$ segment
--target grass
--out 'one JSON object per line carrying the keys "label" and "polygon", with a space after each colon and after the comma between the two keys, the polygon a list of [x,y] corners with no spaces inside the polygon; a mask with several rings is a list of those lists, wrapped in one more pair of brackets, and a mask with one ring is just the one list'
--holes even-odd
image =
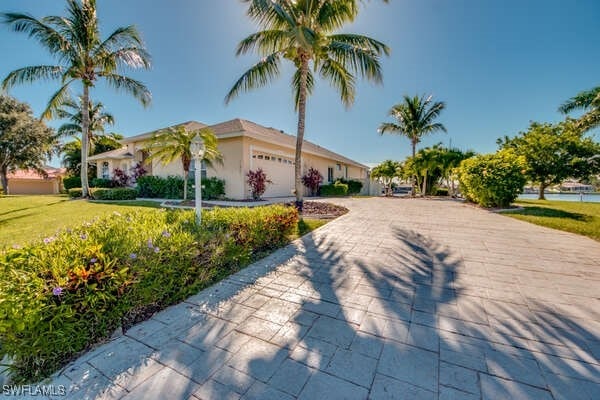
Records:
{"label": "grass", "polygon": [[600,241],[600,203],[560,201],[528,200],[520,200],[515,203],[525,209],[519,210],[503,212],[504,215],[542,226],[578,234]]}
{"label": "grass", "polygon": [[[52,235],[57,231],[78,225],[93,218],[115,212],[124,212],[137,209],[152,208],[158,208],[160,203],[149,201],[114,201],[106,202],[100,201],[70,200],[67,196],[59,195],[37,195],[35,196],[12,196],[0,197],[0,248],[15,245],[24,245]],[[298,238],[328,222],[327,220],[309,219],[299,221],[297,230],[290,239]]]}

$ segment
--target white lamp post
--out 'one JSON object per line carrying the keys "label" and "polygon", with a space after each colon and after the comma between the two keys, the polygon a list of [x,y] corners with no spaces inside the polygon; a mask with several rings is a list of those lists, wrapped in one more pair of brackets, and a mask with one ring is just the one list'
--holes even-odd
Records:
{"label": "white lamp post", "polygon": [[194,137],[194,138],[190,146],[190,150],[195,164],[195,202],[196,222],[199,226],[201,222],[202,203],[201,205],[201,169],[202,161],[205,151],[204,143],[201,137],[198,135]]}

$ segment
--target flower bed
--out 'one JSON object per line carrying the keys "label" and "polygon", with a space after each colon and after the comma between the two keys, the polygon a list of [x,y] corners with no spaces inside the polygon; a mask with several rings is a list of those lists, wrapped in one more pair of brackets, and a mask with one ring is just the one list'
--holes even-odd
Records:
{"label": "flower bed", "polygon": [[151,313],[182,300],[214,282],[238,270],[267,252],[286,244],[298,221],[295,208],[277,205],[250,209],[217,209],[205,212],[202,227],[195,226],[193,212],[161,210],[112,215],[47,238],[43,242],[21,248],[5,250],[0,255],[0,357],[7,355],[12,359],[11,376],[14,382],[35,382],[49,375],[95,343],[107,337],[119,326],[128,325],[148,317]]}

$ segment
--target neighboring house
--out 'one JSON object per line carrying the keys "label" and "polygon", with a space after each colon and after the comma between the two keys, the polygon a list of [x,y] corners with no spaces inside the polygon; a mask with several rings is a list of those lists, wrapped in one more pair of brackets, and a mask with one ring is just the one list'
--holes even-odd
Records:
{"label": "neighboring house", "polygon": [[[216,163],[212,168],[203,166],[202,177],[217,177],[225,180],[226,197],[234,199],[250,198],[250,189],[246,182],[247,171],[262,168],[273,183],[267,186],[264,197],[276,197],[291,196],[294,188],[294,160],[296,137],[272,128],[268,128],[246,120],[236,119],[210,126],[218,139],[218,147],[223,156],[223,164]],[[123,148],[92,156],[89,161],[96,164],[99,178],[111,178],[115,167],[128,172],[138,162],[142,163],[151,175],[163,177],[184,175],[179,160],[164,166],[159,160],[147,161],[148,155],[144,150],[156,131],[138,135],[122,139]],[[303,172],[312,167],[318,169],[324,178],[324,183],[333,182],[338,178],[355,179],[363,182],[363,193],[369,193],[368,167],[310,142],[305,141],[303,146],[302,167]],[[208,126],[195,121],[182,123],[188,130],[196,130]],[[194,165],[190,174],[193,176]]]}
{"label": "neighboring house", "polygon": [[34,170],[16,170],[15,172],[7,174],[8,180],[8,194],[14,195],[21,194],[58,194],[63,189],[62,180],[66,173],[66,168],[59,168],[47,167],[43,169],[46,173],[46,177]]}
{"label": "neighboring house", "polygon": [[567,192],[594,192],[595,189],[593,185],[583,184],[578,182],[566,181],[568,182],[563,182],[560,186],[560,191]]}

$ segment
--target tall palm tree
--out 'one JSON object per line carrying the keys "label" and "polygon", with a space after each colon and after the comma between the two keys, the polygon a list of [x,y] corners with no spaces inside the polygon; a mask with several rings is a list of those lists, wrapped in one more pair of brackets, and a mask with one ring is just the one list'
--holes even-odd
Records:
{"label": "tall palm tree", "polygon": [[[70,137],[68,136],[79,137],[81,134],[82,116],[81,109],[81,105],[72,99],[68,99],[63,104],[55,113],[56,118],[65,119],[69,121],[60,126],[57,131],[58,137]],[[95,103],[89,101],[89,118],[88,141],[89,147],[88,154],[92,154],[96,139],[99,136],[104,135],[106,125],[114,125],[115,120],[113,115],[104,111],[104,106],[101,102]],[[83,101],[80,97],[80,103]]]}
{"label": "tall palm tree", "polygon": [[[18,13],[1,13],[3,21],[12,27],[14,31],[25,33],[34,38],[56,58],[57,65],[28,66],[9,73],[2,83],[4,89],[38,80],[59,80],[62,86],[50,99],[42,118],[50,118],[63,102],[68,98],[70,86],[78,81],[82,87],[82,94],[81,110],[89,110],[90,90],[100,78],[115,89],[126,91],[139,100],[145,106],[151,102],[151,93],[140,81],[118,74],[119,67],[150,68],[150,57],[145,49],[140,35],[135,26],[119,27],[104,40],[101,39],[98,20],[96,14],[96,0],[67,0],[66,16],[49,16],[37,19],[28,14]],[[81,122],[82,142],[82,165],[87,165],[89,125],[90,125],[89,113],[83,111]],[[82,168],[81,176],[83,196],[89,196],[89,186],[86,168]]]}
{"label": "tall palm tree", "polygon": [[586,112],[576,121],[578,125],[584,132],[600,126],[600,85],[590,90],[581,92],[567,101],[559,107],[559,111],[564,114],[567,114],[575,110],[582,110]]}
{"label": "tall palm tree", "polygon": [[[414,158],[416,154],[416,146],[421,140],[423,136],[441,131],[446,132],[445,126],[440,123],[434,122],[445,108],[445,102],[433,102],[432,96],[417,96],[411,97],[404,94],[403,102],[393,106],[389,112],[389,116],[394,118],[397,122],[385,122],[380,125],[378,132],[383,135],[387,133],[403,135],[410,140],[412,148],[412,157]],[[415,195],[416,177],[413,177],[412,191],[412,195]]]}
{"label": "tall palm tree", "polygon": [[254,50],[263,58],[242,75],[232,87],[225,99],[227,104],[242,92],[265,86],[272,80],[280,75],[280,66],[283,59],[293,63],[295,70],[292,80],[292,86],[298,118],[295,157],[295,181],[296,205],[301,210],[303,197],[301,152],[304,138],[307,98],[313,91],[315,84],[315,74],[326,80],[339,92],[342,103],[348,108],[353,102],[355,97],[356,74],[378,83],[382,81],[380,58],[382,54],[390,54],[387,45],[369,37],[355,34],[335,33],[345,25],[354,20],[358,12],[358,5],[356,0],[243,0],[250,5],[246,14],[260,26],[261,30],[249,36],[240,42],[237,49],[237,55],[245,54]]}
{"label": "tall palm tree", "polygon": [[[214,161],[221,163],[223,159],[217,145],[217,139],[213,131],[209,128],[204,128],[197,130],[189,131],[182,125],[174,127],[157,132],[152,138],[149,144],[145,150],[149,152],[148,160],[157,159],[166,165],[178,159],[182,160],[181,161],[184,178],[184,200],[187,200],[187,188],[188,176],[192,159],[191,146],[194,139],[198,136],[203,140],[205,148],[203,160],[208,166],[212,166]],[[202,168],[199,164],[194,168]]]}

